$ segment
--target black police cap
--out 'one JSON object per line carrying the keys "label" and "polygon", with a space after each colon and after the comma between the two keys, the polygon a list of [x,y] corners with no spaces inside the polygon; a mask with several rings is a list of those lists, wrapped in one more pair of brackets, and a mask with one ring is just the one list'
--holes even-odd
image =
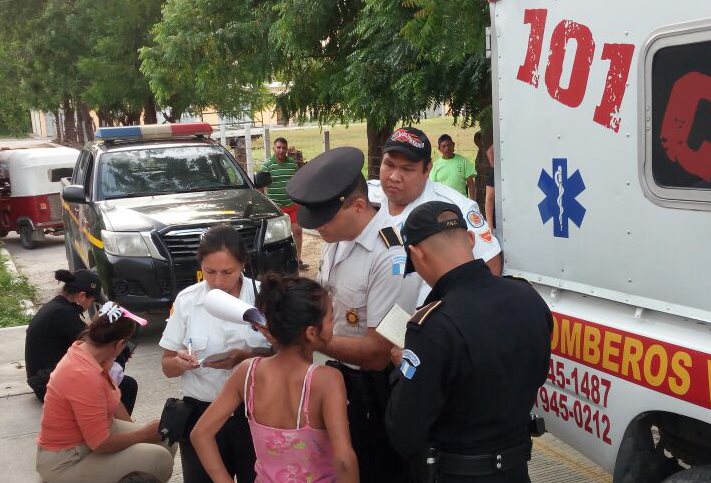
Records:
{"label": "black police cap", "polygon": [[[412,261],[409,254],[409,247],[418,244],[431,236],[446,230],[459,228],[467,230],[467,226],[461,211],[457,205],[441,201],[430,201],[418,206],[409,214],[401,230],[401,233],[407,254],[407,258],[404,275],[406,275],[415,271]],[[442,221],[437,221],[441,214],[446,212],[452,212],[453,216]]]}
{"label": "black police cap", "polygon": [[300,225],[305,228],[316,228],[329,222],[337,213],[346,197],[357,187],[359,180],[363,177],[361,172],[364,162],[364,155],[359,149],[352,147],[339,147],[318,155],[297,171],[289,181],[286,188],[287,195],[296,203],[301,205],[297,213],[297,218]]}

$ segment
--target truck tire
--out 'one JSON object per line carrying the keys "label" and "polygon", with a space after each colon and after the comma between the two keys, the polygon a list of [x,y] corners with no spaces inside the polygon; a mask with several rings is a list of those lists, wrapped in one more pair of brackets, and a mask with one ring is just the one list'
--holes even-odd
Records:
{"label": "truck tire", "polygon": [[684,470],[673,475],[665,479],[662,483],[702,483],[711,481],[711,465],[703,465]]}
{"label": "truck tire", "polygon": [[29,250],[36,248],[36,242],[33,238],[33,230],[30,224],[26,223],[20,224],[19,231],[22,247]]}

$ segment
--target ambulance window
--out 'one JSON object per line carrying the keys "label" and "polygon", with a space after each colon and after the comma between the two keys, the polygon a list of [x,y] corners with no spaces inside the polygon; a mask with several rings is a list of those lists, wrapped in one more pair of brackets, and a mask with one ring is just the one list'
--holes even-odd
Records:
{"label": "ambulance window", "polygon": [[644,159],[645,185],[658,203],[669,206],[711,209],[711,61],[711,32],[696,31],[672,33],[658,37],[652,42],[646,54],[645,70],[646,96],[646,147]]}

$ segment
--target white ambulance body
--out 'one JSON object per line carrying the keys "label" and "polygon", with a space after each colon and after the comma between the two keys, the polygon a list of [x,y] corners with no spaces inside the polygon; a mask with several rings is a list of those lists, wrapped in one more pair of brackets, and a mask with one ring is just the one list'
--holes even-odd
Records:
{"label": "white ambulance body", "polygon": [[540,391],[535,411],[545,417],[547,429],[613,473],[615,481],[660,481],[676,468],[677,459],[701,472],[711,461],[711,0],[596,0],[500,0],[491,4],[497,232],[505,255],[505,273],[529,279],[548,303],[555,316],[551,370],[546,384]]}

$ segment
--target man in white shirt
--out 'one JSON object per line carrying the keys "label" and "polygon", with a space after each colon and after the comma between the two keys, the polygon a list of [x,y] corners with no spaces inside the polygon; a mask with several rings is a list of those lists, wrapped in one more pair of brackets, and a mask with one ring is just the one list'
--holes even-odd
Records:
{"label": "man in white shirt", "polygon": [[[416,207],[428,201],[443,201],[455,204],[460,208],[467,222],[469,230],[475,233],[474,257],[485,261],[492,273],[497,276],[501,274],[502,266],[501,247],[480,211],[476,201],[466,198],[455,190],[429,179],[429,173],[432,167],[431,144],[424,132],[415,128],[410,127],[397,129],[385,143],[381,165],[379,182],[369,182],[369,198],[375,203],[380,203],[380,211],[390,216],[392,225],[401,228],[409,213]],[[423,289],[418,300],[420,304],[429,291],[429,287],[423,283]]]}

